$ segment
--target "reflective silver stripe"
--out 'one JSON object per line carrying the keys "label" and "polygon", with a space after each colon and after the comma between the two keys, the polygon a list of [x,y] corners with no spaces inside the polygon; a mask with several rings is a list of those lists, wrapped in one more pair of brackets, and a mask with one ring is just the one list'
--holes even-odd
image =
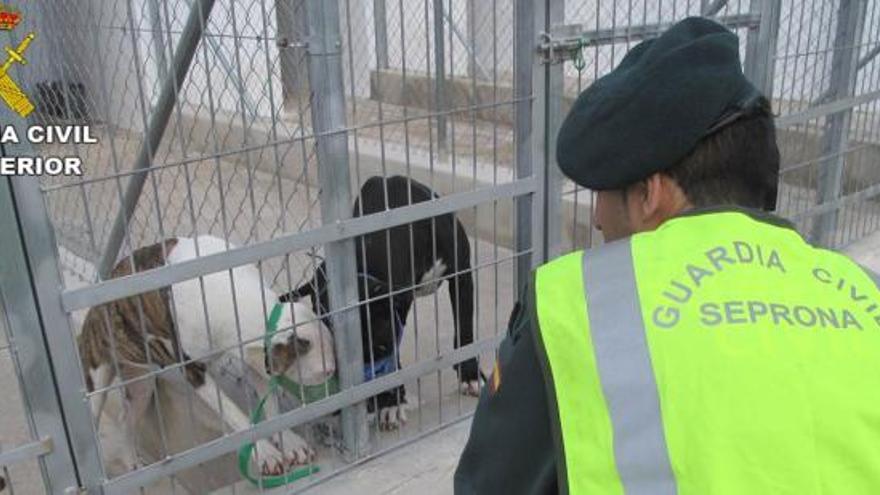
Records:
{"label": "reflective silver stripe", "polygon": [[671,467],[664,435],[656,383],[651,363],[637,290],[630,243],[628,239],[606,245],[584,254],[583,273],[590,329],[600,380],[612,423],[615,460],[626,495],[673,495],[677,493],[676,483]]}

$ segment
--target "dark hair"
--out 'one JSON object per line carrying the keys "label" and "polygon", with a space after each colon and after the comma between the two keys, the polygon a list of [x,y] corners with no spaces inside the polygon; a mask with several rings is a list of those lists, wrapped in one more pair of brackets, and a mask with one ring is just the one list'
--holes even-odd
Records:
{"label": "dark hair", "polygon": [[677,164],[662,172],[676,181],[694,207],[730,205],[771,210],[775,208],[778,183],[780,157],[775,134],[775,127],[769,103],[763,98],[759,105],[735,120],[702,139],[692,151]]}

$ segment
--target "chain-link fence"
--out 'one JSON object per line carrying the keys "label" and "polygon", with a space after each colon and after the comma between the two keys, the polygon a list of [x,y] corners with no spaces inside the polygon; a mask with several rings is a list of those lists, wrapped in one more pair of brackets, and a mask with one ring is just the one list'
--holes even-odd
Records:
{"label": "chain-link fence", "polygon": [[[475,408],[481,373],[475,358],[491,358],[515,298],[515,267],[530,265],[530,241],[516,224],[517,205],[537,190],[529,172],[515,168],[514,120],[531,96],[513,94],[513,2],[339,2],[289,0],[121,1],[76,3],[34,2],[21,9],[42,40],[24,80],[39,98],[34,124],[88,124],[99,143],[90,146],[44,144],[34,153],[83,156],[85,176],[44,179],[39,190],[57,242],[66,319],[56,330],[78,336],[79,358],[69,362],[89,385],[71,407],[92,406],[93,421],[68,422],[75,442],[90,445],[77,460],[83,483],[115,494],[138,490],[199,493],[224,488],[247,493],[269,489],[278,474],[307,473],[287,487],[300,490],[359,462],[466,418]],[[279,330],[309,341],[286,374],[299,384],[307,382],[309,354],[320,353],[321,374],[336,374],[342,393],[327,381],[316,403],[300,397],[251,432],[233,417],[251,415],[268,387],[263,362],[249,355],[255,350],[275,356],[261,337],[277,296],[305,287],[311,280],[317,296],[291,303],[298,318],[314,310],[316,315]],[[217,362],[244,364],[257,372],[238,403],[225,391],[208,394],[192,376],[205,364],[208,376],[219,383],[227,368],[212,369]],[[234,455],[244,443],[269,435],[285,464],[276,466],[273,448],[260,449],[246,468],[259,482],[241,481]],[[333,329],[333,343],[305,333],[316,326]],[[234,328],[225,336],[222,305],[232,308]],[[192,301],[180,301],[192,276],[199,286]],[[161,320],[166,311],[176,333],[164,334]],[[187,310],[203,316],[200,324],[187,326]],[[189,239],[195,239],[195,256],[181,254]],[[139,411],[137,398],[145,392],[151,399]],[[278,433],[295,425],[299,437]],[[192,348],[193,338],[212,345]]]}
{"label": "chain-link fence", "polygon": [[[880,168],[873,154],[876,148],[876,111],[878,36],[878,3],[870,1],[803,2],[715,1],[706,0],[697,2],[655,1],[606,2],[596,1],[569,1],[549,10],[564,27],[556,31],[566,37],[580,36],[586,43],[579,63],[568,62],[553,79],[563,97],[550,100],[549,121],[556,129],[575,96],[593,81],[610,71],[633,45],[677,19],[692,15],[712,16],[732,28],[741,38],[741,55],[747,74],[769,95],[777,121],[777,134],[782,158],[777,213],[795,222],[800,231],[814,242],[838,249],[875,231],[880,221],[880,205],[877,201]],[[551,209],[560,208],[562,225],[549,228],[553,253],[602,242],[590,225],[592,198],[591,192],[558,178],[562,184],[562,205],[549,204]],[[767,60],[758,60],[764,52],[770,56]],[[561,237],[553,238],[553,232],[561,232]]]}
{"label": "chain-link fence", "polygon": [[[602,242],[592,227],[592,193],[563,180],[553,161],[556,130],[576,94],[617,65],[628,49],[687,15],[711,15],[738,32],[746,74],[773,99],[783,160],[778,211],[818,242],[838,247],[877,229],[880,170],[874,163],[877,27],[875,2],[555,0],[91,0],[80,2],[32,1],[20,6],[25,22],[8,37],[14,45],[22,32],[37,32],[26,69],[13,72],[38,105],[28,124],[89,126],[98,143],[19,146],[11,153],[81,156],[84,176],[9,181],[28,260],[59,270],[35,270],[31,279],[54,380],[76,478],[83,487],[113,493],[265,492],[282,476],[293,476],[282,490],[302,491],[367,460],[467,418],[473,412],[484,368],[488,371],[518,291],[532,266],[560,253]],[[271,414],[256,426],[255,410],[266,396]],[[237,457],[242,446],[260,439],[255,454]],[[298,386],[284,390],[275,375],[286,376]],[[242,481],[242,469],[257,481]]]}
{"label": "chain-link fence", "polygon": [[880,6],[875,2],[842,1],[838,2],[813,2],[795,8],[784,3],[780,18],[779,42],[775,58],[774,105],[780,115],[778,121],[779,139],[784,165],[779,212],[796,221],[801,230],[814,241],[830,247],[841,247],[876,230],[880,219],[880,204],[877,200],[880,169],[876,155],[878,148],[877,93],[880,88],[877,62]]}

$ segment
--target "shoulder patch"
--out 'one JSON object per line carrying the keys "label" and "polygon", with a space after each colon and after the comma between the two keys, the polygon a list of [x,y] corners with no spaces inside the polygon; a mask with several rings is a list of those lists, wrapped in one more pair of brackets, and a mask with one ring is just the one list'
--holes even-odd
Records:
{"label": "shoulder patch", "polygon": [[490,396],[495,395],[500,388],[501,382],[501,368],[498,359],[496,358],[492,373],[489,380],[489,392]]}

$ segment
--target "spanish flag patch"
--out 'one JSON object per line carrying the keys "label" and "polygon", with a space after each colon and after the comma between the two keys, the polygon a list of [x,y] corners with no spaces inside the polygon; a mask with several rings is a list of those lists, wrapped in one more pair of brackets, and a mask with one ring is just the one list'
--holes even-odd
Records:
{"label": "spanish flag patch", "polygon": [[493,367],[493,371],[491,376],[489,380],[489,390],[490,396],[495,394],[499,390],[501,383],[501,369],[497,358]]}

